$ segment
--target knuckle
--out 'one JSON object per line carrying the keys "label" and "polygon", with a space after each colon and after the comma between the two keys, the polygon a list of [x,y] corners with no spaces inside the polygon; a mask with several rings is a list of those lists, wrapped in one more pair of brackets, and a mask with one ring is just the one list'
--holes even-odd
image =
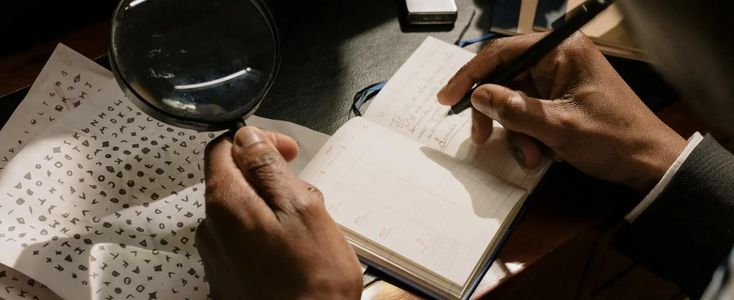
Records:
{"label": "knuckle", "polygon": [[463,74],[467,72],[467,68],[468,69],[471,62],[472,61],[468,62],[461,66],[457,72],[458,73],[459,73]]}
{"label": "knuckle", "polygon": [[585,53],[585,48],[577,44],[573,43],[572,43],[564,47],[564,55],[570,58],[573,58],[583,56]]}
{"label": "knuckle", "polygon": [[522,42],[527,44],[528,46],[538,42],[539,41],[548,35],[550,33],[544,32],[537,32],[539,33],[534,33],[519,35],[511,37],[519,42]]}
{"label": "knuckle", "polygon": [[499,47],[499,46],[507,41],[507,40],[513,38],[511,37],[505,37],[507,38],[502,38],[492,39],[485,43],[485,44],[482,49],[482,53],[483,52],[497,51],[495,49]]}
{"label": "knuckle", "polygon": [[526,44],[531,44],[536,42],[544,37],[547,33],[535,33],[531,34],[526,34],[522,35],[499,38],[489,40],[482,49],[483,52],[490,52],[495,53],[505,51],[511,48]]}
{"label": "knuckle", "polygon": [[323,203],[311,197],[298,197],[292,204],[294,211],[295,211],[302,215],[308,215],[317,212],[322,204]]}
{"label": "knuckle", "polygon": [[462,65],[452,78],[449,81],[449,83],[454,83],[458,81],[462,81],[465,79],[469,79],[467,80],[474,81],[475,79],[470,70],[471,66],[475,62],[471,61],[470,61],[463,65]]}
{"label": "knuckle", "polygon": [[497,113],[498,123],[502,124],[505,127],[512,128],[516,127],[515,126],[514,120],[510,117],[508,117],[508,112],[504,109],[500,109]]}
{"label": "knuckle", "polygon": [[488,105],[491,104],[492,92],[490,88],[487,84],[484,84],[477,86],[473,93],[472,94],[472,98],[474,101],[483,102]]}
{"label": "knuckle", "polygon": [[578,127],[578,123],[574,115],[566,110],[562,110],[558,115],[558,120],[561,127],[568,130],[569,129],[574,129]]}
{"label": "knuckle", "polygon": [[468,78],[473,81],[475,76],[473,76],[471,70],[473,67],[473,65],[477,63],[473,60],[470,60],[470,61],[461,66],[461,67],[457,73]]}
{"label": "knuckle", "polygon": [[504,47],[523,41],[524,39],[533,38],[534,35],[522,35],[518,36],[514,36],[498,38],[489,40],[483,48],[483,51],[489,51],[494,52],[501,51]]}
{"label": "knuckle", "polygon": [[[483,67],[484,63],[484,59],[472,59],[472,60],[463,65],[462,66],[457,73],[467,79],[471,82],[476,82],[480,81],[482,76],[478,73]],[[452,77],[452,81],[454,80],[456,76]]]}
{"label": "knuckle", "polygon": [[588,49],[590,47],[594,47],[595,45],[592,40],[580,31],[576,31],[573,35],[572,37],[574,38],[576,42]]}
{"label": "knuckle", "polygon": [[512,126],[516,120],[518,115],[523,109],[523,103],[522,96],[517,92],[513,92],[506,95],[503,101],[502,105],[497,105],[497,114],[500,120],[506,124]]}
{"label": "knuckle", "polygon": [[239,209],[242,203],[254,198],[258,197],[255,191],[249,189],[235,188],[229,184],[218,184],[216,180],[207,180],[205,188],[205,212],[207,217],[218,217],[223,216]]}
{"label": "knuckle", "polygon": [[231,228],[235,227],[239,229],[243,232],[249,232],[249,233],[261,231],[265,225],[260,222],[256,221],[256,214],[251,211],[252,207],[242,202],[244,198],[256,196],[255,192],[250,192],[243,195],[241,194],[235,197],[207,196],[205,204],[205,213],[206,219],[201,223],[197,229],[197,236],[207,234],[211,236],[223,236],[223,234],[231,234]]}
{"label": "knuckle", "polygon": [[578,138],[578,133],[583,125],[584,125],[575,102],[572,100],[565,99],[567,100],[554,100],[549,112],[552,117],[550,118],[548,133],[544,142],[548,146],[553,149],[559,149],[564,148],[567,143]]}
{"label": "knuckle", "polygon": [[483,79],[481,75],[474,72],[470,72],[468,71],[464,74],[466,74],[466,76],[469,80],[469,81],[473,83],[481,81]]}
{"label": "knuckle", "polygon": [[[247,173],[261,179],[267,179],[274,178],[281,175],[285,169],[285,163],[280,154],[268,148],[269,149],[259,149],[263,151],[255,151],[255,154],[250,157],[246,163],[245,168]],[[264,144],[260,144],[253,147],[268,147]]]}
{"label": "knuckle", "polygon": [[555,54],[553,57],[553,62],[552,66],[556,67],[557,69],[560,65],[560,67],[564,67],[568,65],[568,57],[567,57],[561,52],[556,51],[554,54]]}
{"label": "knuckle", "polygon": [[579,117],[577,113],[575,108],[571,107],[573,105],[569,103],[563,105],[557,109],[556,117],[559,125],[563,132],[574,132],[579,130],[582,125],[582,122]]}
{"label": "knuckle", "polygon": [[317,188],[315,186],[309,185],[309,187],[307,188],[317,203],[323,203],[324,201],[324,194]]}
{"label": "knuckle", "polygon": [[586,36],[579,32],[575,32],[563,45],[563,51],[565,55],[572,57],[584,56],[584,55],[588,54],[590,49],[593,49],[594,45]]}
{"label": "knuckle", "polygon": [[302,215],[306,215],[316,213],[324,208],[324,196],[322,192],[317,188],[309,184],[307,188],[308,192],[304,197],[296,197],[292,204],[295,211]]}

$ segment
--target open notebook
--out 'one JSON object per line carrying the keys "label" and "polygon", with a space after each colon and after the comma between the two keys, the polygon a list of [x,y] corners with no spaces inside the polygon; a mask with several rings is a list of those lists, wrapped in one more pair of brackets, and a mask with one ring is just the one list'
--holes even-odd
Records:
{"label": "open notebook", "polygon": [[299,175],[316,186],[325,194],[325,203],[330,214],[342,227],[348,239],[361,257],[369,263],[432,295],[444,298],[468,298],[492,260],[502,238],[522,206],[526,197],[540,179],[549,164],[546,160],[535,170],[522,169],[514,160],[502,128],[498,124],[491,139],[483,146],[476,146],[469,140],[471,123],[469,111],[453,116],[445,116],[448,107],[438,105],[435,95],[454,73],[475,54],[429,36],[403,65],[376,97],[364,116],[351,119],[331,137]]}

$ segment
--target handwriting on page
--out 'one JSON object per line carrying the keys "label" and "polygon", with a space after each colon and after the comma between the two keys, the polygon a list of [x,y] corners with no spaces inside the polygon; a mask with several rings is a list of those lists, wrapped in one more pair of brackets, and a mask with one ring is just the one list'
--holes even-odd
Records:
{"label": "handwriting on page", "polygon": [[448,107],[438,104],[436,95],[439,90],[459,68],[473,57],[473,53],[463,50],[429,37],[403,65],[374,99],[365,115],[369,119],[402,134],[406,135],[435,149],[443,150],[451,141],[459,130],[466,127],[469,120],[467,112],[457,116],[445,117]]}
{"label": "handwriting on page", "polygon": [[363,118],[354,118],[337,131],[302,173],[301,177],[315,185],[324,193],[327,209],[339,224],[406,259],[451,280],[454,284],[463,285],[503,221],[525,193],[522,189],[462,161],[455,159]]}
{"label": "handwriting on page", "polygon": [[113,297],[139,299],[158,298],[203,298],[208,292],[200,259],[193,245],[195,228],[203,216],[203,154],[205,143],[214,137],[214,133],[198,133],[168,126],[144,114],[123,98],[119,90],[107,89],[117,92],[105,94],[75,110],[64,118],[56,121],[58,125],[42,133],[3,170],[0,185],[2,192],[0,234],[2,240],[0,260],[40,281],[53,284],[52,288],[62,297],[76,299]]}

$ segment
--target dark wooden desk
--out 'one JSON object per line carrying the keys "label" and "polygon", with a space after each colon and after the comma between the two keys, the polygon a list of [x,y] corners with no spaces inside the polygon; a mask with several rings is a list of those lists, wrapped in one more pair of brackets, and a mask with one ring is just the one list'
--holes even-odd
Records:
{"label": "dark wooden desk", "polygon": [[[499,259],[508,264],[508,270],[498,283],[484,287],[476,294],[485,298],[549,298],[553,299],[588,298],[601,299],[631,296],[638,298],[670,299],[682,295],[676,287],[657,278],[608,247],[608,242],[613,235],[615,226],[640,197],[626,189],[590,178],[563,164],[557,164],[550,170],[543,183],[531,197],[532,204],[500,252]],[[57,42],[62,42],[86,56],[95,59],[106,55],[110,22],[100,22],[0,59],[0,107],[3,114],[10,114],[20,98],[4,97],[30,85],[38,74]],[[285,103],[276,98],[304,92],[296,90],[303,85],[297,85],[286,92],[275,92],[273,104],[263,106],[264,116],[291,120],[325,132],[338,127],[346,117],[349,97],[335,99],[346,103],[339,105],[343,110],[337,118],[328,120],[336,124],[323,124],[313,120],[303,121],[306,116],[289,113],[277,115]],[[692,131],[710,128],[690,116],[690,112],[681,103],[675,103],[659,111],[660,116],[683,135],[688,136]],[[410,299],[416,296],[388,278],[380,277],[365,287],[363,299]],[[396,67],[382,68],[378,75],[364,73],[366,79],[344,78],[350,87],[359,87],[388,76]],[[294,71],[285,69],[284,76],[274,87],[283,89]],[[723,143],[731,145],[731,140],[721,136]],[[404,57],[390,58],[399,64]],[[296,56],[311,54],[311,50],[305,49],[306,54],[292,54]],[[340,93],[349,94],[357,91],[348,89]],[[616,285],[626,286],[623,290],[612,288]],[[299,42],[292,42],[291,47],[297,47]],[[300,68],[304,64],[294,64]]]}

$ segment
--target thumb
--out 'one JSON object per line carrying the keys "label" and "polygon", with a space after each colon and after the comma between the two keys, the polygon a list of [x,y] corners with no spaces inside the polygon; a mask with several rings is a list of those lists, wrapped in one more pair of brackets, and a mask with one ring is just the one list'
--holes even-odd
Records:
{"label": "thumb", "polygon": [[558,109],[559,104],[554,101],[538,99],[528,96],[522,92],[516,91],[503,86],[492,84],[483,84],[475,89],[471,97],[472,104],[475,109],[502,124],[505,128],[509,130],[526,134],[542,141],[546,140],[553,132],[552,128],[557,128],[557,119],[553,115]]}
{"label": "thumb", "polygon": [[233,143],[232,152],[234,160],[247,181],[254,189],[260,197],[268,203],[271,208],[276,209],[282,209],[290,205],[282,199],[290,199],[289,194],[291,185],[295,181],[295,177],[289,169],[285,160],[271,140],[260,130],[251,126],[247,126],[238,130],[234,138]]}

